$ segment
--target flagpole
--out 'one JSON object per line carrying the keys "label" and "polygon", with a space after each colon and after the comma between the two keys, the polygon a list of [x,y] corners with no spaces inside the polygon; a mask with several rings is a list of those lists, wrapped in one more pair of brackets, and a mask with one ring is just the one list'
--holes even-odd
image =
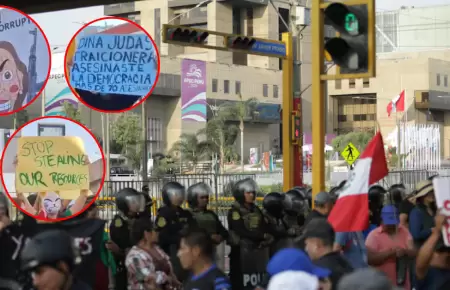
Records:
{"label": "flagpole", "polygon": [[400,170],[401,166],[401,162],[400,157],[401,153],[400,149],[401,145],[401,139],[400,141],[401,135],[400,128],[400,124],[398,116],[398,111],[396,111],[396,115],[397,133],[397,169]]}
{"label": "flagpole", "polygon": [[45,114],[45,95],[46,97],[45,89],[44,89],[41,95],[41,101],[42,99],[41,104],[42,115],[44,118]]}

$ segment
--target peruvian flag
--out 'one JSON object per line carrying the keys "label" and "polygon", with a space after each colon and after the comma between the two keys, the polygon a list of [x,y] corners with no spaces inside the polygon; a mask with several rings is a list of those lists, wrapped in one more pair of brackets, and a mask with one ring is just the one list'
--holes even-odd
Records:
{"label": "peruvian flag", "polygon": [[329,215],[328,220],[336,232],[347,232],[362,231],[368,228],[369,222],[368,192],[369,186],[384,178],[388,173],[388,169],[386,161],[382,136],[379,131],[369,143],[357,162],[355,168],[351,171],[351,175],[339,196],[338,200]]}
{"label": "peruvian flag", "polygon": [[402,112],[405,110],[405,90],[404,90],[398,95],[388,104],[387,109],[388,116],[390,117],[391,113]]}

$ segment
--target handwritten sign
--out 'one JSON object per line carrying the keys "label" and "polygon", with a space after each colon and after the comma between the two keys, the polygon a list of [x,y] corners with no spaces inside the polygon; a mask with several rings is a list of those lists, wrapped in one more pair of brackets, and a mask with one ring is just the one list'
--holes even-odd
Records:
{"label": "handwritten sign", "polygon": [[89,189],[89,170],[84,150],[83,141],[77,137],[21,137],[18,141],[18,154],[15,179],[16,191],[24,193],[35,192],[62,191]]}
{"label": "handwritten sign", "polygon": [[73,59],[73,63],[70,75],[70,82],[72,86],[79,89],[103,93],[111,93],[138,96],[144,96],[148,94],[155,82],[157,74],[157,69],[159,60],[152,42],[147,35],[143,34],[128,35],[110,34],[98,34],[83,37],[78,41],[76,50]]}
{"label": "handwritten sign", "polygon": [[446,245],[450,247],[450,191],[448,190],[450,187],[450,177],[435,177],[433,180],[433,186],[436,200],[436,204],[438,208],[442,209],[442,213],[447,217],[447,221],[444,225],[442,231],[443,238]]}

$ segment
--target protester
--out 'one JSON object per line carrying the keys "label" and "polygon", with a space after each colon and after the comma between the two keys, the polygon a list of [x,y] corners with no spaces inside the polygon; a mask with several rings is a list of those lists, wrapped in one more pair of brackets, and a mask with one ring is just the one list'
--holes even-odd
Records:
{"label": "protester", "polygon": [[190,271],[192,275],[184,284],[183,290],[231,290],[231,283],[226,274],[221,271],[214,263],[214,254],[215,244],[209,233],[205,230],[197,229],[189,229],[184,232],[181,239],[178,255],[183,268]]}
{"label": "protester", "polygon": [[382,225],[370,233],[366,240],[366,245],[369,254],[368,259],[369,264],[375,267],[388,276],[393,285],[397,285],[403,289],[407,290],[411,289],[409,273],[409,257],[414,257],[416,254],[412,238],[407,228],[399,225],[399,221],[397,208],[393,205],[385,205],[381,212]]}
{"label": "protester", "polygon": [[409,222],[410,214],[415,205],[415,200],[416,190],[413,190],[411,193],[406,196],[400,204],[399,206],[400,220],[400,224],[409,229]]}
{"label": "protester", "polygon": [[131,229],[131,238],[133,245],[126,257],[125,263],[127,268],[128,278],[128,285],[129,289],[146,289],[151,290],[168,289],[178,289],[181,284],[176,278],[171,265],[170,259],[158,245],[158,233],[148,218],[140,218],[133,222]]}
{"label": "protester", "polygon": [[67,232],[60,230],[49,230],[37,234],[26,244],[21,254],[21,266],[22,270],[31,272],[33,283],[37,290],[61,289],[76,290],[89,290],[91,288],[83,282],[74,278],[73,273],[76,265],[81,262],[81,258],[74,245],[73,239]]}
{"label": "protester", "polygon": [[431,234],[434,226],[434,217],[436,213],[437,208],[435,200],[434,191],[432,181],[426,180],[419,183],[416,187],[417,192],[415,197],[416,201],[416,206],[412,210],[410,214],[409,222],[409,226],[410,232],[414,240],[415,245],[417,249],[421,247]]}
{"label": "protester", "polygon": [[276,253],[270,260],[266,268],[268,274],[271,280],[275,275],[287,271],[298,271],[305,272],[318,278],[324,285],[331,284],[329,278],[331,274],[331,271],[325,268],[317,266],[313,263],[306,253],[299,249],[293,248],[285,248]]}
{"label": "protester", "polygon": [[387,276],[375,269],[368,268],[366,269],[360,269],[342,278],[338,285],[338,290],[394,290],[396,289],[392,284]]}
{"label": "protester", "polygon": [[442,236],[442,230],[446,222],[447,217],[440,213],[435,216],[435,225],[429,238],[425,242],[420,249],[417,256],[415,272],[416,274],[416,290],[446,290],[450,289],[450,247],[447,247],[444,242]]}
{"label": "protester", "polygon": [[350,263],[354,269],[364,268],[367,267],[367,250],[365,246],[364,236],[362,232],[337,232],[335,237],[334,250],[337,251],[342,252],[344,256]]}
{"label": "protester", "polygon": [[313,219],[316,218],[326,218],[331,211],[334,203],[334,198],[327,192],[319,192],[318,194],[314,196],[314,208],[311,212],[307,217],[305,221],[305,225]]}
{"label": "protester", "polygon": [[315,265],[325,268],[331,271],[330,276],[329,277],[332,285],[332,289],[337,289],[337,285],[340,279],[345,275],[352,272],[353,268],[346,258],[342,256],[342,254],[333,250],[333,245],[335,238],[335,231],[326,219],[318,218],[310,221],[306,226],[304,230],[303,238],[305,242],[305,250],[313,261]]}
{"label": "protester", "polygon": [[318,278],[312,275],[305,272],[295,271],[284,271],[274,276],[270,281],[267,290],[320,290],[327,290],[329,289],[320,288],[319,282]]}

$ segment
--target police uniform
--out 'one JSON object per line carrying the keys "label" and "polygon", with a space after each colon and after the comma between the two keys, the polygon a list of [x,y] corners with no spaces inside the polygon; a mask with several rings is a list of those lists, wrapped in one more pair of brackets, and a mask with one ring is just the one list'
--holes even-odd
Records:
{"label": "police uniform", "polygon": [[244,279],[246,275],[258,275],[265,272],[265,266],[268,261],[269,253],[267,246],[273,242],[273,237],[267,232],[268,228],[262,211],[253,203],[250,204],[245,202],[245,193],[251,193],[256,194],[257,184],[251,179],[244,179],[236,183],[233,187],[233,195],[236,201],[231,207],[227,216],[229,228],[229,243],[231,247],[230,258],[230,277],[233,289],[253,289],[256,285],[249,283]]}
{"label": "police uniform", "polygon": [[144,185],[142,189],[142,195],[144,196],[145,200],[145,208],[143,212],[142,211],[141,216],[145,216],[151,218],[153,213],[153,201],[150,195],[149,191],[149,187],[146,185]]}
{"label": "police uniform", "polygon": [[283,202],[285,215],[283,216],[283,220],[286,224],[288,228],[288,233],[291,238],[295,238],[301,235],[301,231],[305,221],[305,216],[309,211],[309,191],[304,188],[298,187],[286,192]]}
{"label": "police uniform", "polygon": [[[185,188],[177,182],[170,182],[165,184],[162,190],[162,195],[164,206],[158,209],[156,220],[156,229],[159,233],[159,245],[166,253],[170,257],[173,269],[180,282],[187,278],[188,273],[182,269],[179,259],[177,255],[181,238],[181,231],[190,227],[196,225],[195,221],[191,213],[180,206],[185,198]],[[173,203],[174,200],[178,200],[179,204],[175,205]]]}
{"label": "police uniform", "polygon": [[[131,188],[126,188],[119,191],[116,195],[116,206],[119,211],[119,213],[115,215],[109,227],[111,240],[120,248],[121,252],[120,254],[113,254],[117,266],[116,273],[114,277],[115,281],[115,286],[117,290],[125,290],[128,288],[127,273],[125,264],[125,260],[128,249],[129,249],[133,246],[130,237],[130,228],[135,218],[135,214],[143,211],[145,204],[143,194]],[[137,209],[136,212],[130,210],[130,205],[136,202],[142,207]]]}
{"label": "police uniform", "polygon": [[288,245],[287,239],[289,235],[288,234],[288,229],[287,225],[283,219],[284,213],[283,200],[285,196],[280,193],[276,192],[272,192],[264,196],[263,205],[263,212],[267,222],[268,226],[268,231],[274,238],[274,242],[270,246],[270,257],[279,249],[284,247]]}
{"label": "police uniform", "polygon": [[187,200],[192,214],[198,226],[199,227],[207,231],[211,235],[216,234],[221,236],[223,241],[228,238],[228,232],[223,225],[216,213],[206,208],[198,208],[198,198],[204,196],[209,196],[212,192],[211,188],[207,184],[203,183],[198,183],[189,187],[187,191]]}

